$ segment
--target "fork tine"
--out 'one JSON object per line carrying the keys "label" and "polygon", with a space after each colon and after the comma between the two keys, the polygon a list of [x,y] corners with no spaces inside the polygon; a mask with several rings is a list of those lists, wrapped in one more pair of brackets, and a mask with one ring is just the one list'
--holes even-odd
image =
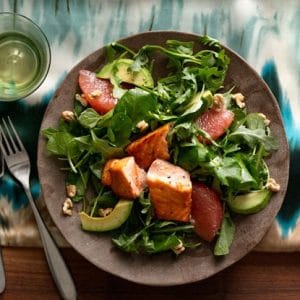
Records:
{"label": "fork tine", "polygon": [[[12,152],[12,150],[9,144],[6,136],[3,130],[2,125],[0,125],[0,132],[2,139],[1,143],[0,144],[1,149],[2,153],[6,156],[11,154]],[[5,143],[6,147],[5,149],[4,145]]]}
{"label": "fork tine", "polygon": [[9,116],[8,115],[8,120],[12,130],[15,136],[17,142],[20,149],[23,150],[25,149],[23,144],[13,124]]}
{"label": "fork tine", "polygon": [[0,131],[0,161],[1,165],[0,178],[3,177],[5,169],[4,164],[4,154],[1,148],[2,146],[2,135]]}
{"label": "fork tine", "polygon": [[[5,141],[9,150],[13,152],[14,153],[20,150],[17,147],[13,137],[11,133],[11,131],[8,126],[4,118],[2,118],[2,121],[4,125],[6,133],[7,134],[2,136],[5,137]],[[3,133],[5,132],[3,131],[2,131]]]}

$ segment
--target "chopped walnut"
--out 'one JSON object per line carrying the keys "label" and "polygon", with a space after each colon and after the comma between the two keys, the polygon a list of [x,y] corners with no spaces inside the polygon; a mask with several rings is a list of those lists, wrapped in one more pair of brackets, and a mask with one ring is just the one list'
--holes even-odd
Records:
{"label": "chopped walnut", "polygon": [[136,126],[139,130],[140,128],[140,131],[145,131],[149,126],[149,125],[146,121],[142,120],[143,121],[138,122]]}
{"label": "chopped walnut", "polygon": [[269,178],[267,184],[266,183],[266,188],[272,191],[273,192],[278,192],[280,190],[280,186],[276,181],[275,179],[271,178]]}
{"label": "chopped walnut", "polygon": [[70,216],[72,215],[73,202],[72,201],[70,198],[66,198],[66,200],[65,200],[63,205],[63,209],[62,209],[64,214]]}
{"label": "chopped walnut", "polygon": [[95,90],[90,93],[91,97],[96,97],[101,96],[102,92],[99,90]]}
{"label": "chopped walnut", "polygon": [[67,196],[71,198],[72,198],[76,195],[76,191],[77,191],[76,185],[69,184],[71,185],[67,185],[66,188]]}
{"label": "chopped walnut", "polygon": [[266,115],[262,113],[258,113],[258,115],[262,117],[264,121],[264,123],[266,126],[270,125],[270,121],[266,116]]}
{"label": "chopped walnut", "polygon": [[213,95],[213,105],[214,109],[218,111],[223,109],[224,105],[225,101],[224,103],[224,98],[222,94],[221,94],[218,93]]}
{"label": "chopped walnut", "polygon": [[98,212],[100,217],[105,217],[109,215],[113,210],[113,208],[107,208],[103,209],[105,208],[100,208]]}
{"label": "chopped walnut", "polygon": [[71,121],[75,119],[75,116],[73,112],[71,111],[63,111],[62,114],[62,118],[67,121]]}
{"label": "chopped walnut", "polygon": [[172,249],[175,254],[178,255],[185,251],[185,246],[184,248],[183,244],[181,240],[180,243],[174,247]]}
{"label": "chopped walnut", "polygon": [[245,107],[245,104],[244,99],[245,99],[244,95],[240,93],[235,93],[237,94],[232,94],[231,96],[232,98],[235,102],[238,107],[243,108]]}
{"label": "chopped walnut", "polygon": [[82,106],[86,107],[88,104],[88,103],[83,94],[81,95],[77,93],[75,96],[75,100],[79,101],[80,102]]}

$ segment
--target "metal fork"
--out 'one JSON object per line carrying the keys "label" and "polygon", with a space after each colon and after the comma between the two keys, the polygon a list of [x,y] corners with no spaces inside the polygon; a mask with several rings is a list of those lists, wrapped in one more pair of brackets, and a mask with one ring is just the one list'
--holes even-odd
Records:
{"label": "metal fork", "polygon": [[[0,247],[0,294],[4,291],[5,287],[5,283],[6,279],[5,278],[5,274],[3,260],[2,254],[2,250]],[[1,163],[0,170],[0,178],[3,177],[4,173],[4,157],[1,150],[0,151],[0,165]],[[2,140],[0,134],[0,144]]]}
{"label": "metal fork", "polygon": [[[3,177],[5,169],[4,166],[4,154],[3,156],[1,149],[0,152],[0,165],[1,163],[0,170],[0,178]],[[0,144],[2,140],[2,139],[0,134]]]}
{"label": "metal fork", "polygon": [[9,117],[7,123],[3,117],[2,122],[3,126],[0,125],[0,133],[2,137],[2,141],[0,141],[0,145],[5,161],[10,172],[20,183],[23,187],[31,205],[36,221],[44,248],[45,255],[54,280],[62,298],[65,299],[76,299],[76,289],[72,278],[62,256],[61,255],[56,245],[48,231],[41,217],[31,194],[29,179],[31,166],[28,154],[21,141]]}

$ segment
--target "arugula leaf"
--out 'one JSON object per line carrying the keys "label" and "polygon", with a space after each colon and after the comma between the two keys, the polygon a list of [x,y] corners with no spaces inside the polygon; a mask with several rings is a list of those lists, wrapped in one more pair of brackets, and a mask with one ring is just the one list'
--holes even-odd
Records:
{"label": "arugula leaf", "polygon": [[88,135],[81,136],[77,137],[74,137],[74,141],[76,141],[81,149],[90,150],[91,145],[92,141],[91,135],[90,134]]}
{"label": "arugula leaf", "polygon": [[119,236],[112,238],[112,242],[119,248],[126,252],[137,253],[139,253],[140,248],[139,243],[139,239],[142,235],[147,229],[147,227],[144,227],[144,228],[137,232],[132,234],[128,233],[121,233]]}
{"label": "arugula leaf", "polygon": [[94,176],[98,178],[99,179],[103,178],[102,177],[102,173],[101,171],[103,166],[103,162],[100,160],[95,161],[97,162],[91,163],[90,162],[89,167]]}
{"label": "arugula leaf", "polygon": [[264,122],[264,120],[262,116],[257,113],[249,113],[245,118],[245,123],[246,127],[252,130],[258,129],[262,129],[265,130],[266,126]]}
{"label": "arugula leaf", "polygon": [[120,58],[128,54],[132,56],[136,55],[134,54],[136,53],[124,45],[120,44],[116,42],[114,42],[110,44],[104,47],[106,48],[104,50],[105,52],[106,64],[114,62],[115,59]]}
{"label": "arugula leaf", "polygon": [[209,150],[203,144],[199,143],[195,144],[197,145],[192,145],[181,147],[178,148],[178,153],[176,161],[176,164],[189,171],[191,171],[201,165],[201,162],[205,162],[208,161],[209,157]]}
{"label": "arugula leaf", "polygon": [[228,135],[227,139],[236,143],[245,143],[249,145],[249,147],[253,148],[259,144],[260,143],[262,143],[267,151],[270,150],[277,150],[279,146],[277,142],[273,137],[266,135],[266,133],[264,129],[260,128],[254,129],[250,129],[246,127],[242,124],[237,130],[233,132]]}
{"label": "arugula leaf", "polygon": [[[48,152],[54,155],[61,157],[61,159],[65,159],[68,163],[70,168],[72,169],[74,173],[78,172],[75,166],[80,158],[85,151],[84,147],[80,147],[80,143],[77,142],[75,137],[77,134],[81,134],[83,130],[77,127],[79,123],[75,121],[70,123],[64,122],[60,122],[58,129],[56,130],[47,129],[42,132],[48,139],[46,146]],[[75,134],[74,136],[73,131]]]}
{"label": "arugula leaf", "polygon": [[112,208],[115,206],[119,199],[118,198],[111,190],[107,190],[109,191],[104,191],[102,194],[101,191],[94,201],[97,201],[97,209],[102,208]]}
{"label": "arugula leaf", "polygon": [[227,155],[232,154],[241,150],[241,146],[237,144],[233,143],[226,143],[222,145],[222,149],[224,154],[224,156],[229,156]]}
{"label": "arugula leaf", "polygon": [[241,154],[240,155],[244,157],[244,161],[247,166],[247,167],[251,174],[255,179],[257,183],[257,185],[256,189],[260,189],[264,186],[267,181],[269,175],[268,168],[263,159],[264,153],[264,147],[261,145],[256,152],[251,155]]}
{"label": "arugula leaf", "polygon": [[[233,122],[230,127],[230,132],[234,132],[236,130],[242,125],[245,123],[247,114],[246,111],[239,108],[235,108],[235,107],[230,109],[234,114],[234,118]],[[224,137],[227,138],[227,137],[228,136]]]}
{"label": "arugula leaf", "polygon": [[88,129],[94,128],[97,124],[102,118],[95,110],[91,108],[88,108],[82,112],[79,116],[78,120],[81,125],[86,128],[90,128]]}
{"label": "arugula leaf", "polygon": [[161,221],[156,223],[151,231],[153,233],[158,234],[167,233],[171,233],[182,232],[193,233],[193,228],[195,227],[191,224],[182,225],[178,225],[178,223],[169,221],[171,222],[166,221],[166,222]]}
{"label": "arugula leaf", "polygon": [[127,115],[131,120],[134,127],[138,122],[143,120],[147,121],[151,118],[149,112],[156,112],[157,100],[154,95],[146,91],[139,88],[133,88],[135,89],[128,90],[119,101],[115,108],[113,118],[116,114],[120,114]]}
{"label": "arugula leaf", "polygon": [[168,136],[169,142],[170,143],[174,143],[180,144],[183,142],[191,142],[195,136],[197,130],[194,124],[190,122],[186,122],[184,123],[176,124],[170,132]]}
{"label": "arugula leaf", "polygon": [[169,50],[174,50],[179,53],[190,55],[194,54],[193,53],[194,42],[185,42],[174,40],[168,40],[167,39],[166,44]]}
{"label": "arugula leaf", "polygon": [[86,108],[86,107],[82,105],[80,101],[76,99],[76,95],[75,97],[74,102],[74,113],[77,118],[78,118],[78,117]]}
{"label": "arugula leaf", "polygon": [[167,40],[166,43],[168,49],[175,51],[178,53],[181,53],[187,55],[192,55],[193,53],[194,42],[184,42],[176,40]]}
{"label": "arugula leaf", "polygon": [[154,215],[154,212],[153,207],[151,201],[149,197],[148,191],[147,190],[142,192],[139,198],[139,202],[141,205],[141,211],[140,209],[141,214],[146,216],[145,220],[144,222],[146,226],[150,225],[151,222]]}
{"label": "arugula leaf", "polygon": [[139,88],[135,88],[126,92],[123,96],[119,101],[115,108],[113,113],[110,119],[107,123],[108,129],[108,134],[109,140],[117,146],[122,147],[129,143],[129,140],[132,133],[136,131],[136,126],[138,122],[143,120],[150,123],[154,114],[156,113],[157,109],[157,101],[156,97],[152,94]]}
{"label": "arugula leaf", "polygon": [[221,45],[220,45],[219,41],[207,35],[200,37],[200,42],[205,45],[219,49],[221,49]]}
{"label": "arugula leaf", "polygon": [[50,128],[52,127],[48,128],[47,128],[42,131],[43,135],[49,139],[50,138],[56,133],[60,131],[59,130],[54,128]]}
{"label": "arugula leaf", "polygon": [[145,232],[143,232],[143,238],[141,244],[140,243],[141,252],[152,254],[159,253],[165,251],[170,250],[178,245],[181,241],[177,236],[173,234],[169,235],[165,234],[154,235],[151,237]]}
{"label": "arugula leaf", "polygon": [[[116,237],[115,236],[112,240],[116,246],[124,251],[134,253],[142,253],[153,254],[162,252],[170,250],[175,247],[182,242],[182,237],[177,236],[174,232],[170,234],[151,234],[150,227],[151,229],[151,225],[145,227],[141,230],[135,233],[129,234],[123,233]],[[189,247],[195,247],[199,245],[199,243],[195,244],[187,245]]]}
{"label": "arugula leaf", "polygon": [[221,184],[226,186],[233,190],[249,190],[257,187],[257,183],[247,168],[240,155],[236,155],[232,157],[226,157],[222,158],[218,156],[208,163],[209,168],[211,168],[215,175],[217,177]]}
{"label": "arugula leaf", "polygon": [[209,91],[204,91],[204,89],[202,89],[202,91],[195,94],[188,104],[181,109],[184,111],[182,115],[177,119],[176,123],[179,123],[183,121],[187,121],[188,119],[192,120],[202,112],[206,110],[212,106],[213,100],[213,96],[211,92]]}
{"label": "arugula leaf", "polygon": [[111,126],[108,128],[109,136],[109,140],[115,144],[117,146],[122,146],[128,144],[132,129],[136,126],[132,123],[132,119],[126,114],[121,112],[116,111],[111,119],[109,125]]}
{"label": "arugula leaf", "polygon": [[144,67],[148,64],[149,60],[148,56],[147,56],[146,52],[141,51],[141,52],[134,56],[134,62],[130,67],[130,69],[134,72],[138,72]]}
{"label": "arugula leaf", "polygon": [[[106,50],[112,51],[112,53],[113,55],[113,51],[111,49],[111,48],[115,50],[114,51],[118,51],[122,53],[128,53],[133,56],[136,54],[133,50],[122,44],[115,42],[111,43],[107,48],[108,49]],[[115,58],[112,56],[111,56],[111,57]],[[114,59],[110,60],[113,61],[113,60]]]}
{"label": "arugula leaf", "polygon": [[111,145],[107,140],[102,138],[98,138],[94,131],[92,130],[91,129],[91,134],[92,140],[91,149],[92,151],[97,153],[101,153],[102,157],[105,159],[113,157],[122,157],[124,154],[124,152],[122,148],[119,148]]}
{"label": "arugula leaf", "polygon": [[74,141],[74,136],[67,132],[53,131],[50,135],[50,133],[49,129],[46,133],[48,138],[47,149],[49,152],[55,155],[62,156],[78,157],[79,156],[81,152],[79,147],[75,140]]}
{"label": "arugula leaf", "polygon": [[225,255],[229,253],[230,247],[233,241],[234,236],[235,232],[235,226],[228,212],[226,212],[224,216],[224,218],[222,222],[220,233],[214,248],[214,255],[219,256]]}
{"label": "arugula leaf", "polygon": [[246,114],[240,109],[238,109],[234,111],[235,113],[235,119],[234,123],[231,127],[231,131],[226,137],[226,141],[224,142],[230,141],[237,145],[241,144],[246,144],[252,149],[260,145],[263,145],[266,151],[274,150],[278,150],[278,144],[275,138],[270,135],[268,127],[264,124],[264,118],[258,113],[252,113]]}

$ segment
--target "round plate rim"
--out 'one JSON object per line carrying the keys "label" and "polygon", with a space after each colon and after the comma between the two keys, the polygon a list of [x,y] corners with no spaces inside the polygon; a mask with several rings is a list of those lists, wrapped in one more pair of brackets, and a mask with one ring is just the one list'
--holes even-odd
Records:
{"label": "round plate rim", "polygon": [[[168,286],[191,283],[203,280],[217,273],[238,261],[247,254],[258,244],[260,240],[255,243],[251,248],[241,253],[233,259],[229,259],[216,273],[209,273],[200,277],[195,276],[193,277],[184,277],[168,280],[168,277],[164,282],[155,280],[154,276],[151,276],[146,280],[137,276],[129,276],[125,273],[119,273],[115,270],[111,270],[110,267],[98,263],[76,247],[70,237],[65,234],[56,218],[52,216],[48,201],[44,200],[50,216],[54,223],[68,243],[82,256],[95,265],[103,270],[121,278],[137,283],[155,286]],[[43,198],[47,199],[46,193],[43,187],[43,183],[45,182],[40,166],[45,154],[45,142],[41,132],[44,128],[45,121],[58,94],[66,83],[68,79],[68,75],[71,74],[90,57],[96,57],[99,52],[103,51],[104,47],[101,47],[83,59],[73,67],[57,90],[52,100],[49,104],[44,115],[40,131],[38,143],[38,172],[41,185]],[[277,114],[280,112],[278,103],[267,85],[254,69],[241,56],[231,49],[225,46],[224,45],[225,51],[236,57],[247,66],[261,86],[272,100],[274,106]],[[134,39],[147,36],[154,34],[167,35],[177,35],[195,38],[200,36],[196,34],[177,31],[152,31],[135,34],[119,40],[118,42],[128,41],[128,39]],[[283,201],[286,192],[289,172],[289,154],[286,136],[283,136],[284,143],[284,147],[287,151],[285,165],[285,172],[287,175],[283,182],[281,196],[282,200],[277,205],[276,211],[273,211],[273,219],[268,222],[270,225],[278,212]],[[279,113],[281,124],[278,125],[284,129],[282,121]],[[265,231],[261,236],[267,231],[267,227]]]}

